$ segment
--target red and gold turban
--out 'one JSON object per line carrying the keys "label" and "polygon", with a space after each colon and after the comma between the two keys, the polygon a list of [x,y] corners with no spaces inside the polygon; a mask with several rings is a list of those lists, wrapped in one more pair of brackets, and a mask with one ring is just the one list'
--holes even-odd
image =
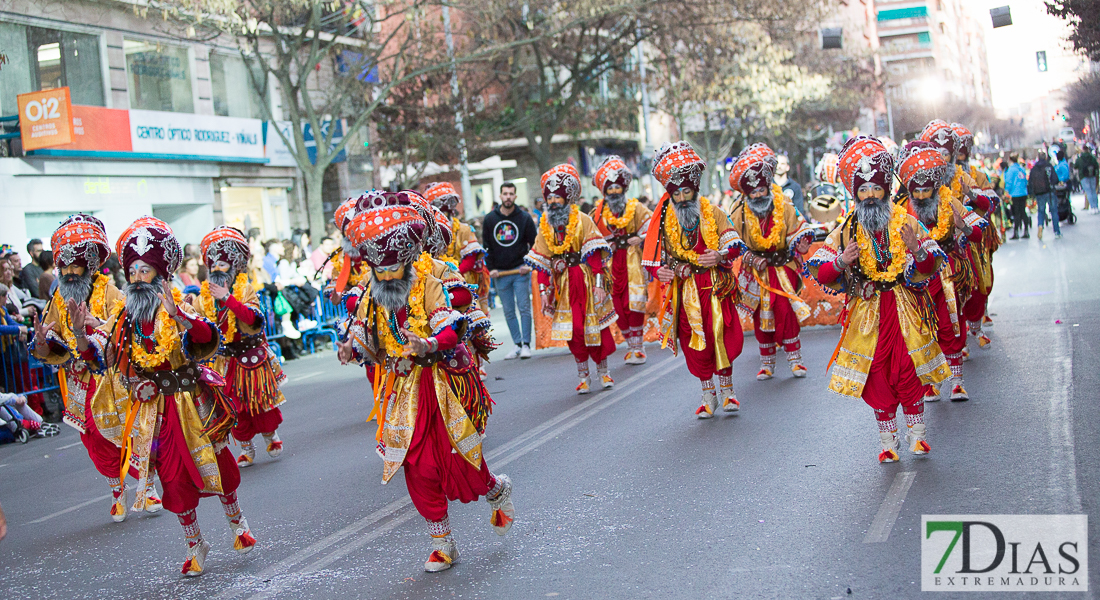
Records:
{"label": "red and gold turban", "polygon": [[203,260],[207,267],[212,269],[217,262],[225,262],[231,265],[236,273],[243,273],[247,271],[250,250],[247,240],[241,231],[231,226],[222,225],[216,228],[201,239],[201,249]]}
{"label": "red and gold turban", "polygon": [[951,169],[935,146],[929,142],[919,141],[908,142],[900,154],[899,158],[898,175],[906,189],[912,192],[917,189],[938,188],[945,180]]}
{"label": "red and gold turban", "polygon": [[937,147],[947,150],[952,160],[955,155],[958,144],[958,140],[953,129],[948,123],[941,119],[935,119],[927,124],[922,131],[919,140],[931,143]]}
{"label": "red and gold turban", "polygon": [[416,207],[415,193],[403,192],[374,193],[369,197],[364,195],[356,213],[347,228],[347,236],[359,250],[370,267],[388,266],[400,263],[409,264],[416,260],[420,253],[427,224]]}
{"label": "red and gold turban", "polygon": [[730,186],[746,196],[760,189],[770,189],[778,161],[775,153],[764,143],[755,143],[743,149],[737,158],[730,172],[729,179]]}
{"label": "red and gold turban", "polygon": [[679,141],[674,143],[664,145],[655,155],[652,173],[666,190],[669,194],[682,187],[687,187],[699,192],[702,174],[707,165],[687,141]]}
{"label": "red and gold turban", "polygon": [[458,203],[461,199],[459,194],[452,184],[448,182],[437,182],[429,185],[425,190],[423,195],[429,203],[439,206],[450,205]]}
{"label": "red and gold turban", "polygon": [[950,126],[956,140],[956,148],[957,156],[965,155],[968,159],[972,146],[974,137],[972,132],[966,127],[958,123],[952,123]]}
{"label": "red and gold turban", "polygon": [[405,192],[411,200],[412,204],[426,224],[423,239],[425,250],[434,256],[438,256],[443,253],[449,248],[452,238],[452,220],[425,197],[416,192],[410,190]]}
{"label": "red and gold turban", "polygon": [[602,194],[606,193],[606,188],[613,184],[620,185],[624,191],[628,188],[632,180],[633,175],[621,157],[617,155],[611,155],[606,158],[597,169],[593,177],[593,183],[598,190]]}
{"label": "red and gold turban", "polygon": [[150,216],[146,216],[138,219],[125,230],[116,242],[116,252],[128,277],[129,268],[134,262],[139,260],[153,267],[163,277],[167,279],[178,269],[182,261],[182,249],[170,226],[162,220]]}
{"label": "red and gold turban", "polygon": [[559,164],[542,175],[541,182],[543,197],[547,198],[551,195],[558,195],[571,203],[580,200],[581,189],[579,172],[574,166],[567,164]]}
{"label": "red and gold turban", "polygon": [[110,255],[110,246],[103,223],[95,217],[85,214],[75,214],[65,219],[51,237],[51,245],[56,265],[62,267],[74,264],[82,266],[88,271],[98,270]]}
{"label": "red and gold turban", "polygon": [[838,159],[838,170],[841,181],[851,196],[855,197],[859,187],[866,183],[874,183],[886,190],[890,191],[890,179],[893,175],[894,167],[894,160],[883,144],[872,136],[861,135],[849,139],[842,149]]}

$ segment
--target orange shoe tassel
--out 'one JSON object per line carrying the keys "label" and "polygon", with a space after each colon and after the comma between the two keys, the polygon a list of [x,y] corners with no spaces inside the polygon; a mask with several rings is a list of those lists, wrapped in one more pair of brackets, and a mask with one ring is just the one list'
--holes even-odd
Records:
{"label": "orange shoe tassel", "polygon": [[503,511],[498,509],[499,510],[494,510],[491,519],[491,525],[495,527],[504,527],[513,522],[513,518],[504,513]]}
{"label": "orange shoe tassel", "polygon": [[202,568],[198,564],[194,557],[189,557],[181,569],[181,573],[185,575],[190,572],[201,572]]}
{"label": "orange shoe tassel", "polygon": [[239,551],[245,548],[256,546],[256,541],[249,531],[247,531],[236,537],[234,543],[234,549]]}
{"label": "orange shoe tassel", "polygon": [[452,559],[442,552],[438,550],[433,551],[428,560],[428,562],[452,564]]}

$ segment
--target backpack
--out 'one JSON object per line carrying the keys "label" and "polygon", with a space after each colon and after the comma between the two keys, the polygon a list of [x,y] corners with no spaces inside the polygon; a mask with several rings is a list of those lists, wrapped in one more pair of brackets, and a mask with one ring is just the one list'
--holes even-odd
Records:
{"label": "backpack", "polygon": [[1045,163],[1038,167],[1032,169],[1028,178],[1029,194],[1036,196],[1049,193],[1051,189],[1050,183],[1052,179],[1057,181],[1057,177],[1049,163]]}

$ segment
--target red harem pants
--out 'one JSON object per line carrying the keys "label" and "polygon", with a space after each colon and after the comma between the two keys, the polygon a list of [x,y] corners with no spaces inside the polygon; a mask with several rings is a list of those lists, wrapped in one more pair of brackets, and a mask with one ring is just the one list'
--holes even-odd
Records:
{"label": "red harem pants", "polygon": [[[87,450],[90,458],[98,472],[109,479],[119,478],[121,467],[122,456],[120,447],[109,441],[100,433],[92,416],[89,398],[85,406],[85,416],[84,431],[80,436],[81,441]],[[130,474],[136,478],[138,473],[130,466]]]}
{"label": "red harem pants", "polygon": [[923,389],[901,332],[897,312],[896,298],[893,290],[881,293],[880,302],[879,334],[874,356],[862,396],[866,403],[875,410],[876,418],[881,421],[894,420],[899,403],[905,414],[922,414],[924,409]]}
{"label": "red harem pants", "polygon": [[419,388],[418,409],[414,432],[403,466],[408,491],[414,505],[422,516],[429,521],[441,521],[448,516],[448,502],[454,500],[469,503],[488,493],[496,483],[483,457],[480,469],[474,467],[467,462],[463,456],[453,451],[439,407],[435,391],[432,371],[425,368]]}
{"label": "red harem pants", "polygon": [[[706,347],[702,350],[695,350],[689,347],[692,333],[682,302],[679,308],[677,334],[679,348],[684,354],[689,372],[694,376],[704,381],[711,379],[716,373],[725,377],[732,373],[732,366],[718,371],[714,349],[715,345],[710,306],[712,288],[710,270],[693,275],[699,294]],[[744,337],[740,320],[733,298],[719,300],[723,317],[723,341],[730,364],[742,353]],[[674,285],[682,285],[682,282],[676,281]]]}
{"label": "red harem pants", "polygon": [[[159,437],[154,442],[154,449],[157,473],[161,480],[163,491],[162,499],[164,507],[171,512],[179,514],[196,508],[201,497],[208,497],[218,494],[203,491],[203,481],[193,460],[185,439],[173,396],[166,396]],[[220,473],[223,493],[227,494],[236,490],[240,482],[240,473],[233,455],[227,447],[216,453],[217,467]]]}
{"label": "red harem pants", "polygon": [[609,328],[602,329],[600,333],[601,338],[599,346],[585,346],[584,325],[585,318],[587,311],[587,292],[586,281],[583,270],[580,266],[569,267],[569,298],[572,322],[572,338],[566,343],[577,362],[584,362],[590,359],[594,362],[598,363],[603,361],[615,351],[615,343]]}
{"label": "red harem pants", "polygon": [[615,251],[612,256],[611,270],[612,284],[612,300],[617,318],[617,324],[624,337],[630,329],[643,328],[646,317],[645,312],[632,311],[630,307],[629,290],[628,249],[624,248]]}
{"label": "red harem pants", "polygon": [[[762,331],[760,325],[760,308],[755,309],[753,317],[755,337],[759,345],[761,356],[771,356],[777,353],[777,344],[782,344],[785,352],[794,352],[800,350],[800,325],[788,298],[767,291],[760,290],[771,297],[771,304],[774,317],[774,332],[768,332]],[[778,279],[777,268],[768,266],[768,286],[774,289],[782,289]],[[798,281],[797,274],[787,266],[782,266],[789,281],[793,283]]]}
{"label": "red harem pants", "polygon": [[929,283],[928,291],[933,301],[937,316],[937,340],[949,364],[954,365],[961,364],[962,360],[961,352],[965,342],[965,323],[960,323],[960,335],[956,336],[951,321],[951,310],[959,310],[960,306],[950,307],[947,303],[940,277],[935,275]]}
{"label": "red harem pants", "polygon": [[272,434],[282,422],[281,410],[277,407],[264,411],[254,412],[255,408],[246,404],[247,408],[239,413],[236,424],[232,430],[233,437],[239,441],[247,441],[259,434]]}

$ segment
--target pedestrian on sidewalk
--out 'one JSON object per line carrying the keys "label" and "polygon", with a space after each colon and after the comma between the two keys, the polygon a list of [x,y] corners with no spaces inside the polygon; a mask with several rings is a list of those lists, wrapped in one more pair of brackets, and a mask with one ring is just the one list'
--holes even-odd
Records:
{"label": "pedestrian on sidewalk", "polygon": [[503,183],[500,188],[500,205],[486,216],[483,224],[482,237],[486,252],[485,260],[503,307],[506,322],[515,347],[506,355],[504,359],[531,358],[530,348],[532,323],[530,267],[523,263],[524,257],[534,245],[536,236],[536,225],[528,213],[516,206],[516,186],[512,183]]}
{"label": "pedestrian on sidewalk", "polygon": [[[1053,227],[1057,238],[1061,237],[1058,215],[1057,199],[1054,192],[1056,184],[1060,181],[1054,168],[1050,163],[1045,152],[1040,149],[1037,153],[1036,161],[1032,167],[1028,179],[1028,194],[1036,198],[1038,211],[1037,230],[1038,237],[1041,241],[1046,220],[1050,218],[1053,222]],[[1047,212],[1048,206],[1050,211],[1049,218]]]}
{"label": "pedestrian on sidewalk", "polygon": [[1098,171],[1100,171],[1100,164],[1097,160],[1090,145],[1085,145],[1082,152],[1078,156],[1074,164],[1081,182],[1081,186],[1087,201],[1088,208],[1092,214],[1099,214],[1097,191]]}
{"label": "pedestrian on sidewalk", "polygon": [[1010,197],[1013,226],[1012,240],[1018,239],[1021,227],[1023,230],[1023,238],[1029,238],[1030,218],[1026,211],[1028,195],[1028,178],[1026,170],[1022,163],[1021,157],[1014,153],[1009,155],[1010,164],[1005,172],[1004,181],[1005,193]]}

